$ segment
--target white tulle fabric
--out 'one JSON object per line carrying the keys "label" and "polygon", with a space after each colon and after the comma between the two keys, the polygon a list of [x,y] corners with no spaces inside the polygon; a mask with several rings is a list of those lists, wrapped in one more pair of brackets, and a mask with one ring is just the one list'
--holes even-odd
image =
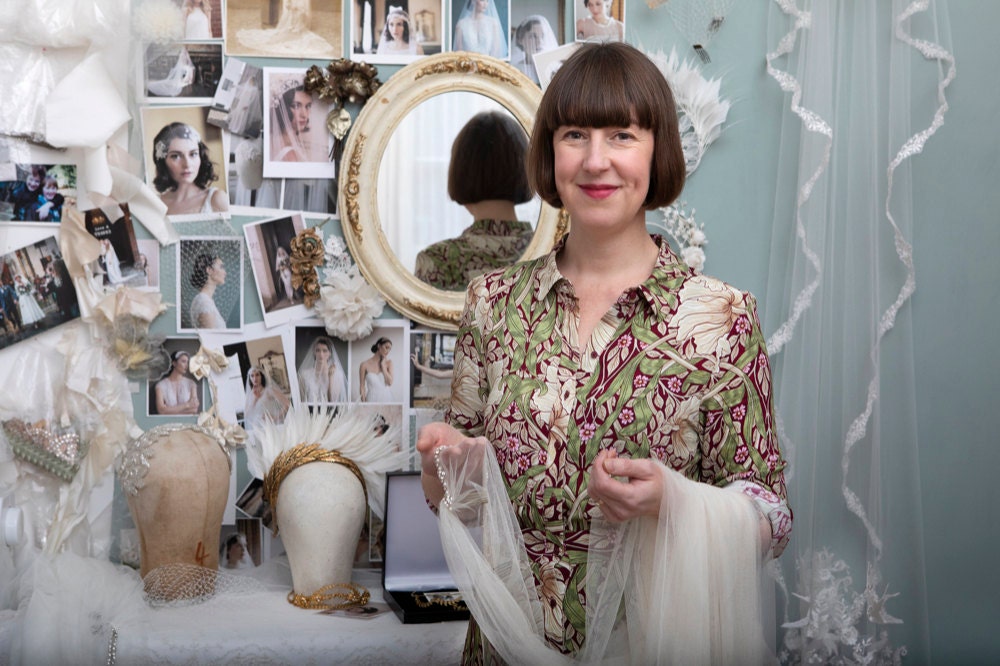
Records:
{"label": "white tulle fabric", "polygon": [[[925,573],[915,554],[923,551],[913,371],[912,327],[907,305],[916,285],[912,249],[912,188],[909,163],[942,124],[948,107],[944,92],[955,75],[945,4],[926,0],[869,3],[777,1],[771,7],[767,72],[787,95],[783,113],[765,325],[774,372],[779,433],[789,465],[785,473],[796,525],[778,573],[786,594],[783,643],[778,651],[783,663],[894,663],[906,654],[925,662],[928,654]],[[906,506],[907,510],[887,518],[885,506]],[[843,105],[842,100],[863,98],[869,102]]]}
{"label": "white tulle fabric", "polygon": [[577,655],[564,655],[545,643],[543,612],[521,534],[494,454],[484,444],[443,449],[438,456],[438,474],[447,492],[440,508],[440,532],[449,568],[482,632],[509,664],[759,664],[773,660],[765,644],[760,619],[760,550],[757,512],[744,494],[691,481],[663,466],[665,490],[659,519],[643,518],[616,525],[598,518],[592,524],[584,595],[587,609],[587,640]]}

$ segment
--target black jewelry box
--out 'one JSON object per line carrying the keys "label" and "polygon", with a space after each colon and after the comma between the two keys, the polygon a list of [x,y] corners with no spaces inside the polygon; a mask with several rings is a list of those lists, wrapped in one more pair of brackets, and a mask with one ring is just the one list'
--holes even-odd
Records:
{"label": "black jewelry box", "polygon": [[385,546],[383,560],[383,587],[386,602],[403,623],[425,623],[469,619],[469,612],[464,603],[451,602],[457,590],[448,568],[441,544],[437,517],[426,504],[419,472],[389,472],[387,476],[385,510]]}

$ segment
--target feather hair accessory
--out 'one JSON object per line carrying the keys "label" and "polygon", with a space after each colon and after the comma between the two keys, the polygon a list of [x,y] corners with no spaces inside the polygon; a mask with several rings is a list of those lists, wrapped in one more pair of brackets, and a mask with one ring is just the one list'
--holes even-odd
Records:
{"label": "feather hair accessory", "polygon": [[257,479],[263,479],[274,462],[282,452],[301,444],[318,444],[321,448],[338,451],[342,456],[350,459],[359,468],[367,486],[369,505],[374,514],[384,516],[385,473],[408,468],[409,454],[401,448],[401,430],[397,425],[383,431],[384,422],[379,414],[348,408],[328,414],[318,409],[311,413],[307,408],[291,408],[282,424],[266,423],[258,429],[246,447],[248,469]]}
{"label": "feather hair accessory", "polygon": [[685,156],[687,176],[691,175],[697,168],[708,146],[718,138],[730,108],[730,102],[720,97],[721,79],[705,79],[697,66],[687,60],[681,60],[673,48],[668,56],[661,51],[646,54],[662,72],[670,85],[677,109],[683,151]]}

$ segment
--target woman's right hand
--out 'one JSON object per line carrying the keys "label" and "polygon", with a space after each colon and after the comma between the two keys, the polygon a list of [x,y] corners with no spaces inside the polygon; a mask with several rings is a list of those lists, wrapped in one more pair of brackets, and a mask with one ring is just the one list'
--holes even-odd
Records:
{"label": "woman's right hand", "polygon": [[444,491],[437,474],[437,466],[434,453],[441,447],[455,447],[455,455],[470,455],[468,450],[479,446],[481,451],[488,450],[489,442],[485,437],[470,437],[445,422],[435,422],[423,426],[418,432],[416,444],[416,448],[421,457],[422,484],[427,498],[434,506],[438,506],[443,498]]}

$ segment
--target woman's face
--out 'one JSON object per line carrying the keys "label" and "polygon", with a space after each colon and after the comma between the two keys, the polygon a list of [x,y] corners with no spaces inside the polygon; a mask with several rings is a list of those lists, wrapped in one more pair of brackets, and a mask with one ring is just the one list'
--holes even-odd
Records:
{"label": "woman's face", "polygon": [[575,224],[594,225],[608,227],[631,222],[644,215],[644,202],[648,193],[654,144],[653,131],[633,125],[622,128],[588,128],[572,126],[560,126],[554,134],[555,182],[558,193]]}
{"label": "woman's face", "polygon": [[488,0],[474,0],[474,8],[477,13],[486,13],[488,5]]}
{"label": "woman's face", "polygon": [[198,142],[186,138],[176,137],[169,142],[165,161],[169,174],[176,184],[186,183],[194,183],[199,172],[201,162]]}
{"label": "woman's face", "polygon": [[314,359],[317,364],[329,364],[331,357],[331,350],[326,344],[320,343],[314,347]]}
{"label": "woman's face", "polygon": [[227,559],[229,564],[233,565],[238,563],[242,558],[244,554],[244,547],[240,541],[236,541],[228,548]]}
{"label": "woman's face", "polygon": [[49,180],[51,181],[47,181],[43,187],[43,194],[46,200],[52,201],[58,192],[58,185],[56,182]]}
{"label": "woman's face", "polygon": [[397,15],[389,18],[389,31],[394,41],[404,42],[405,19]]}
{"label": "woman's face", "polygon": [[592,15],[593,18],[604,18],[606,14],[605,9],[605,4],[604,0],[588,0],[587,7]]}
{"label": "woman's face", "polygon": [[37,175],[33,173],[29,173],[27,176],[25,181],[27,189],[31,191],[36,191],[41,184],[41,179]]}
{"label": "woman's face", "polygon": [[539,52],[545,36],[544,30],[541,23],[533,23],[527,31],[523,33],[519,45],[523,52],[527,54],[532,55]]}
{"label": "woman's face", "polygon": [[290,110],[292,125],[296,133],[300,133],[308,131],[312,104],[312,96],[303,91],[296,90],[293,97]]}
{"label": "woman's face", "polygon": [[391,341],[387,341],[378,346],[378,354],[383,357],[389,356],[388,355],[392,349],[392,345]]}
{"label": "woman's face", "polygon": [[188,370],[189,366],[189,358],[187,354],[182,354],[176,358],[174,362],[174,369],[180,374],[186,374]]}
{"label": "woman's face", "polygon": [[221,285],[225,283],[226,275],[224,264],[221,259],[216,258],[212,264],[206,269],[207,279],[217,285]]}
{"label": "woman's face", "polygon": [[256,369],[252,369],[250,372],[250,381],[251,387],[256,387],[261,385],[261,376],[260,371]]}

